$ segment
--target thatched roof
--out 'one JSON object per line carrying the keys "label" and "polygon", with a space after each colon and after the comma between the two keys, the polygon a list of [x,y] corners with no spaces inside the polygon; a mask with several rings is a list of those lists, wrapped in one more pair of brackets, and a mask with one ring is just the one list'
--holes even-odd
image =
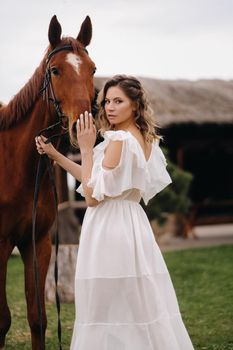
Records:
{"label": "thatched roof", "polygon": [[[155,116],[160,126],[167,126],[172,124],[189,123],[203,124],[204,123],[233,123],[233,80],[228,81],[220,80],[200,80],[196,81],[178,80],[161,80],[145,78],[139,78],[148,93],[153,108],[155,112]],[[96,78],[96,87],[100,89],[108,78]]]}

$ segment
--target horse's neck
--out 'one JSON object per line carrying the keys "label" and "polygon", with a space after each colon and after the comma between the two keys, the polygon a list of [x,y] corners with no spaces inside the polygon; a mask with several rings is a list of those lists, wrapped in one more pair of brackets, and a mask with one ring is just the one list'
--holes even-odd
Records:
{"label": "horse's neck", "polygon": [[24,156],[22,157],[23,163],[28,163],[32,164],[35,160],[37,163],[37,157],[35,157],[36,152],[35,141],[35,137],[38,135],[39,131],[55,123],[56,121],[56,114],[53,107],[51,105],[51,110],[49,110],[47,104],[41,100],[38,100],[31,109],[26,115],[19,123],[15,129],[15,132],[18,136],[18,140],[15,140],[16,144],[17,144],[17,148],[20,147],[24,153]]}
{"label": "horse's neck", "polygon": [[27,125],[26,127],[29,132],[28,131],[28,136],[31,137],[30,133],[32,133],[36,136],[40,130],[46,128],[51,125],[55,123],[57,118],[56,115],[55,111],[53,106],[48,106],[44,101],[40,100],[37,100],[35,104],[31,111],[29,116]]}

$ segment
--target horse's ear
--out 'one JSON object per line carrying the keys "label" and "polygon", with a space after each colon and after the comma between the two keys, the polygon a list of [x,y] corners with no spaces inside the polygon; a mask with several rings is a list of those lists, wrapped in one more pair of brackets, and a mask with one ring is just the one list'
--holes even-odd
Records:
{"label": "horse's ear", "polygon": [[77,40],[82,43],[84,47],[88,46],[91,40],[92,36],[92,25],[91,20],[89,16],[87,16],[83,22],[81,26],[80,31],[77,37]]}
{"label": "horse's ear", "polygon": [[61,35],[62,29],[60,24],[57,19],[56,15],[54,15],[51,20],[50,23],[49,27],[48,34],[49,41],[52,47],[54,48],[60,43],[61,39]]}

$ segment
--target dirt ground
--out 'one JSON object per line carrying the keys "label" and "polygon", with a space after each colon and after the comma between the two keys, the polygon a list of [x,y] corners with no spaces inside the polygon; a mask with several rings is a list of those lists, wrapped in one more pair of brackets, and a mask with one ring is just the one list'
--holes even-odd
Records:
{"label": "dirt ground", "polygon": [[[194,248],[197,248],[213,246],[224,245],[228,244],[233,245],[233,224],[223,224],[219,225],[213,225],[197,226],[193,229],[197,238],[190,237],[185,239],[183,238],[171,236],[170,234],[165,234],[160,237],[157,242],[162,252],[178,250]],[[18,251],[16,247],[12,254],[18,254]]]}
{"label": "dirt ground", "polygon": [[233,224],[223,224],[219,225],[215,225],[195,226],[194,231],[197,238],[189,237],[185,239],[177,237],[173,237],[169,235],[164,235],[156,241],[160,247],[161,251],[169,251],[180,250],[184,249],[205,247],[229,244],[233,245]]}

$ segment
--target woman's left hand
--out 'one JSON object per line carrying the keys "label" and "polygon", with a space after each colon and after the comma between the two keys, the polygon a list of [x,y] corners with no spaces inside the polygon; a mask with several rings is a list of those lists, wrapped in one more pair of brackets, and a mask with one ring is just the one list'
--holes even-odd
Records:
{"label": "woman's left hand", "polygon": [[45,141],[46,143],[47,138],[42,135],[41,136],[35,137],[35,141],[37,150],[39,154],[44,155],[42,154],[47,154],[49,158],[53,159],[54,160],[58,152],[51,143],[46,144]]}
{"label": "woman's left hand", "polygon": [[77,138],[80,149],[80,152],[83,153],[92,151],[96,141],[96,128],[93,122],[93,118],[91,113],[86,112],[85,113],[80,115],[79,119],[77,121]]}

